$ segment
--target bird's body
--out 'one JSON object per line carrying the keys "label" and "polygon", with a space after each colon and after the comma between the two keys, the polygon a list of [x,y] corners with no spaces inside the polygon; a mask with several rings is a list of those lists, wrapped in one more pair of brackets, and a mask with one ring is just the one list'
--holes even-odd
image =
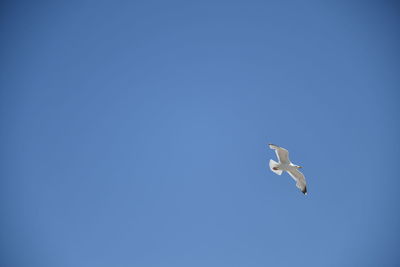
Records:
{"label": "bird's body", "polygon": [[275,173],[279,175],[286,171],[296,182],[296,186],[305,194],[307,194],[307,192],[306,181],[304,176],[298,169],[302,167],[297,165],[296,165],[290,162],[289,157],[289,151],[281,147],[271,144],[269,144],[269,147],[275,151],[278,158],[279,162],[275,162],[275,161],[271,159],[269,163],[270,169]]}

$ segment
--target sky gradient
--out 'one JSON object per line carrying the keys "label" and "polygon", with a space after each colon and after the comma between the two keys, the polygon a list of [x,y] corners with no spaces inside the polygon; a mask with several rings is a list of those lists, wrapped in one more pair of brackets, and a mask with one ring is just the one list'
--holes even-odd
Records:
{"label": "sky gradient", "polygon": [[[389,1],[301,1],[59,1],[6,1],[1,4],[0,121],[0,210],[0,265],[14,267],[101,267],[111,266],[170,267],[353,266],[400,266],[400,225],[400,181],[396,165],[400,151],[399,138],[400,7]],[[287,174],[278,177],[268,169],[269,158],[275,159],[275,153],[266,146],[270,142],[289,149],[292,162],[302,166],[308,183],[308,195],[304,197]]]}

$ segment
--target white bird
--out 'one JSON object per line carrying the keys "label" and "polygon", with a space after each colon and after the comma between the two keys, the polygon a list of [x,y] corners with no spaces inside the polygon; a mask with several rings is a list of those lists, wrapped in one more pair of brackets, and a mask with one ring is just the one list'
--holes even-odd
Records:
{"label": "white bird", "polygon": [[269,163],[270,169],[275,173],[279,175],[281,175],[283,171],[285,171],[296,181],[296,185],[305,195],[307,194],[306,181],[304,176],[298,169],[303,167],[296,165],[292,164],[289,159],[289,151],[284,148],[271,144],[269,144],[269,147],[275,151],[279,161],[279,163],[271,159]]}

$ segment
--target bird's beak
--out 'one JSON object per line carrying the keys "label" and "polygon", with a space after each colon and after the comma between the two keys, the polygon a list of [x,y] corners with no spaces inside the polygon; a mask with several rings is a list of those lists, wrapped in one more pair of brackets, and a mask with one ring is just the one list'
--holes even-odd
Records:
{"label": "bird's beak", "polygon": [[298,168],[304,168],[302,166],[298,166]]}

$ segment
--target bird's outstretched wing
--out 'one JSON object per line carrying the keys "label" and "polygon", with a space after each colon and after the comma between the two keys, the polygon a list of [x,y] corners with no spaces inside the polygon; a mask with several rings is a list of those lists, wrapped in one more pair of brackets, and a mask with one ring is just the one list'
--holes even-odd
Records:
{"label": "bird's outstretched wing", "polygon": [[287,171],[292,178],[296,181],[296,186],[303,192],[301,193],[307,194],[307,190],[305,177],[304,176],[301,172],[296,169],[295,170],[289,171]]}
{"label": "bird's outstretched wing", "polygon": [[274,150],[275,150],[276,154],[278,158],[281,163],[288,163],[290,162],[289,157],[289,151],[284,148],[271,144],[269,144],[269,147]]}

